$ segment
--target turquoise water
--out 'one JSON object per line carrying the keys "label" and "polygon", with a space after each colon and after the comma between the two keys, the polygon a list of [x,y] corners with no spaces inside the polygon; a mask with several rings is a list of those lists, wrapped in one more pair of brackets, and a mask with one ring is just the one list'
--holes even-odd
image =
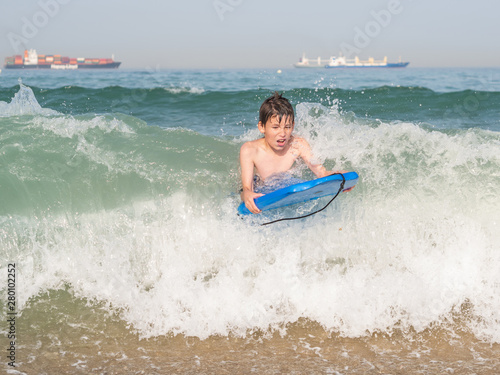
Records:
{"label": "turquoise water", "polygon": [[[450,332],[467,330],[475,338],[491,344],[500,343],[500,199],[500,69],[415,69],[376,71],[286,70],[282,72],[253,70],[222,71],[1,72],[0,83],[0,273],[7,275],[6,262],[16,262],[18,310],[29,315],[41,301],[60,298],[47,292],[66,290],[72,297],[101,305],[143,338],[181,334],[205,339],[213,335],[245,336],[251,330],[277,330],[302,318],[318,323],[329,333],[355,338],[375,332],[390,333],[397,329],[421,332],[436,326],[446,326]],[[239,199],[238,153],[242,142],[260,137],[256,126],[259,106],[275,89],[291,100],[296,112],[296,133],[306,138],[327,168],[354,170],[361,176],[358,186],[322,213],[305,220],[258,228],[259,219],[242,221],[235,214]],[[320,202],[271,214],[272,218],[310,212]],[[299,167],[300,178],[313,178],[309,171]],[[452,322],[457,313],[465,323],[459,327]],[[472,307],[462,316],[459,309],[465,304]]]}

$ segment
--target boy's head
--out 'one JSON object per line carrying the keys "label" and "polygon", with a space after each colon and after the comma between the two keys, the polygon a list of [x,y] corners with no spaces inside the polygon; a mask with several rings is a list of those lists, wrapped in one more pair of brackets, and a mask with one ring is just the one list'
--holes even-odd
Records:
{"label": "boy's head", "polygon": [[268,120],[276,115],[280,123],[283,117],[287,118],[293,125],[294,121],[294,111],[292,106],[289,101],[276,91],[272,96],[266,99],[262,104],[260,108],[259,117],[259,122],[265,126]]}
{"label": "boy's head", "polygon": [[274,95],[266,99],[261,106],[260,110],[258,127],[260,132],[264,135],[265,143],[272,149],[277,152],[281,152],[287,148],[290,140],[292,139],[292,134],[294,127],[294,112],[292,107],[288,100],[282,97],[279,93],[275,92]]}

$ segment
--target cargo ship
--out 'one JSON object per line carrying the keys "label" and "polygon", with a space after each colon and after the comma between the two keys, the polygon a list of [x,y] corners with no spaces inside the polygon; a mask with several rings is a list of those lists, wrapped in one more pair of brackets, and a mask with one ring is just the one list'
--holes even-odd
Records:
{"label": "cargo ship", "polygon": [[59,55],[38,55],[35,49],[25,50],[24,55],[17,55],[5,58],[4,69],[59,69],[63,70],[82,69],[115,69],[120,66],[121,62],[117,62],[112,58],[86,58],[82,57],[72,58]]}
{"label": "cargo ship", "polygon": [[353,59],[348,59],[343,56],[337,57],[333,56],[328,59],[322,59],[319,57],[316,59],[307,59],[304,54],[301,59],[294,66],[298,68],[403,68],[409,65],[409,62],[402,62],[400,58],[400,62],[389,63],[386,56],[383,60],[376,60],[371,57],[367,60],[360,60],[357,56]]}

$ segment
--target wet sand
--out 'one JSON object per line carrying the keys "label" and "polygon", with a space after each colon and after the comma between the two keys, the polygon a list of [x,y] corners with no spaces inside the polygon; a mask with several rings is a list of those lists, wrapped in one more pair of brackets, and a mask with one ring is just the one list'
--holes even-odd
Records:
{"label": "wet sand", "polygon": [[[28,306],[18,318],[17,371],[12,373],[42,374],[295,374],[500,374],[500,344],[490,344],[482,342],[460,328],[460,319],[453,322],[454,333],[440,326],[419,333],[394,330],[391,335],[375,333],[359,338],[348,338],[326,332],[319,324],[305,319],[287,326],[285,336],[277,332],[250,332],[246,338],[213,336],[203,340],[181,335],[166,337],[142,338],[117,315],[106,312],[102,307],[56,292],[56,299],[53,292],[42,297]],[[4,368],[13,371],[4,361]],[[68,298],[74,302],[68,304]]]}

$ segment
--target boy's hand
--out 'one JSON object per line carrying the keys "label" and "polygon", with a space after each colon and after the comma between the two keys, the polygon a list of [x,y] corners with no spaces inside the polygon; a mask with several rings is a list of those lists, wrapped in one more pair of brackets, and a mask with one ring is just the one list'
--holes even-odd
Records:
{"label": "boy's hand", "polygon": [[255,214],[260,213],[261,211],[256,205],[254,201],[254,199],[264,195],[265,194],[258,193],[248,190],[244,190],[241,195],[242,200],[245,204],[246,208],[251,212]]}
{"label": "boy's hand", "polygon": [[[339,171],[330,171],[326,172],[329,173],[326,175],[331,175],[340,173],[343,174],[347,173],[349,172],[345,170],[341,170]],[[344,190],[341,192],[348,192],[352,190],[353,188],[354,190],[354,186],[352,187]]]}

